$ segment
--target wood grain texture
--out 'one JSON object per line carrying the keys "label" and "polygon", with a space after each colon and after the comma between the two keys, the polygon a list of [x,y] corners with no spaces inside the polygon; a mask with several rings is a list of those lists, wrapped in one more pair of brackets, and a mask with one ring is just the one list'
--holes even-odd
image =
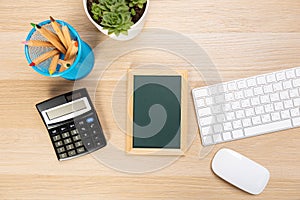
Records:
{"label": "wood grain texture", "polygon": [[[45,128],[35,108],[35,104],[53,96],[67,92],[75,87],[83,86],[95,94],[92,98],[109,142],[121,151],[125,151],[126,109],[126,90],[127,84],[126,73],[128,68],[148,64],[158,64],[175,69],[180,66],[189,71],[189,93],[191,88],[222,81],[227,81],[298,66],[300,65],[300,1],[294,0],[281,1],[277,0],[254,1],[240,0],[207,1],[197,0],[178,1],[174,0],[151,0],[145,28],[158,28],[171,30],[182,34],[197,43],[208,55],[218,71],[220,78],[214,76],[204,77],[195,70],[188,61],[181,57],[160,49],[150,49],[131,52],[118,58],[109,66],[102,66],[96,55],[96,64],[89,79],[84,79],[75,83],[58,78],[54,79],[41,76],[27,66],[23,46],[20,42],[25,39],[31,27],[28,23],[44,21],[50,16],[67,21],[77,30],[82,39],[94,47],[102,44],[108,38],[100,33],[89,21],[85,15],[81,1],[54,1],[50,4],[46,1],[1,1],[0,14],[0,41],[2,45],[0,49],[0,96],[0,199],[212,199],[281,199],[297,200],[300,195],[300,146],[299,128],[216,145],[212,148],[205,148],[201,146],[191,95],[188,96],[188,134],[190,147],[185,156],[162,168],[153,172],[137,174],[125,173],[111,167],[107,163],[99,162],[93,154],[65,162],[57,161]],[[223,147],[234,149],[263,165],[270,171],[271,176],[270,181],[263,193],[257,196],[247,194],[231,186],[214,175],[210,168],[210,162],[216,151]],[[208,75],[212,69],[203,67],[203,71]],[[101,79],[95,75],[102,73]],[[112,156],[109,160],[116,160]]]}

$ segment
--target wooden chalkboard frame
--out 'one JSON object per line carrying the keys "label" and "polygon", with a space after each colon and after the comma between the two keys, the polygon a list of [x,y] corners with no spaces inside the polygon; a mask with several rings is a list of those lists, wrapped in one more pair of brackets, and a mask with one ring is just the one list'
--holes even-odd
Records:
{"label": "wooden chalkboard frame", "polygon": [[[126,152],[130,154],[157,155],[184,155],[186,149],[187,135],[187,95],[187,90],[188,70],[169,70],[147,69],[128,69],[128,81],[127,100],[128,104],[127,111],[128,109],[127,120],[127,124],[126,147]],[[180,148],[176,149],[160,148],[137,148],[133,147],[133,103],[134,77],[135,75],[156,76],[181,76],[181,118],[180,141]]]}

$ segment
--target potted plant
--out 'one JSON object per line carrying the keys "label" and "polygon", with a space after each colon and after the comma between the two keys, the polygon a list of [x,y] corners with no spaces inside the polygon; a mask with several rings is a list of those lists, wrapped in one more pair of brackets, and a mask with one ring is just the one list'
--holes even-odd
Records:
{"label": "potted plant", "polygon": [[139,34],[142,29],[144,25],[146,15],[148,10],[149,4],[149,0],[83,0],[84,8],[87,15],[90,21],[103,33],[109,36],[114,39],[119,40],[129,40],[133,38]]}

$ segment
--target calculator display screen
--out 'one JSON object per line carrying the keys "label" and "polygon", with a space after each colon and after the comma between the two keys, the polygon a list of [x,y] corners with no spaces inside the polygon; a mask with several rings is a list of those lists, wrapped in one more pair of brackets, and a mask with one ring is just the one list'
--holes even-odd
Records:
{"label": "calculator display screen", "polygon": [[46,112],[49,119],[51,120],[67,115],[81,110],[86,109],[86,105],[83,99],[78,101],[77,101],[70,103],[66,104],[68,105],[61,106],[58,108],[52,109]]}

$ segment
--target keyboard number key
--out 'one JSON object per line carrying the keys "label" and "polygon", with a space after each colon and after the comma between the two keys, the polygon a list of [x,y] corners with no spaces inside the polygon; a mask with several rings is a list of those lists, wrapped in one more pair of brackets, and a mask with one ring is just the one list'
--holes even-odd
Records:
{"label": "keyboard number key", "polygon": [[227,132],[223,133],[223,138],[226,142],[227,141],[232,139],[232,137],[230,132]]}

